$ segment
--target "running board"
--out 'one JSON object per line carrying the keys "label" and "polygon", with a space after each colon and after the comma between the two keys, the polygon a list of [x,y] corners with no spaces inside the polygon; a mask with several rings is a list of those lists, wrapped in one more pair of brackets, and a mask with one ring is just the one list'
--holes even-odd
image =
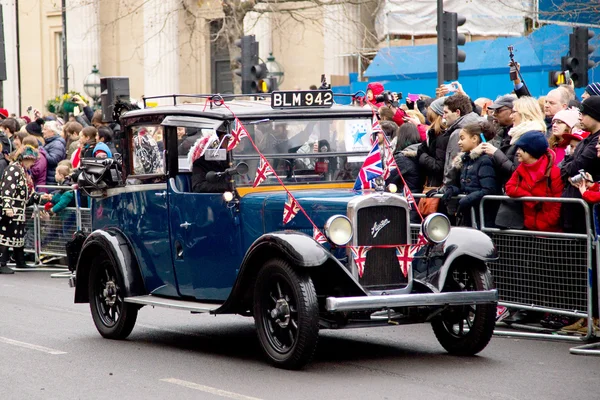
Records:
{"label": "running board", "polygon": [[150,295],[143,295],[145,296],[126,297],[123,302],[132,303],[157,307],[169,308],[200,313],[209,313],[221,307],[222,303],[206,303],[191,301],[181,300],[166,298]]}

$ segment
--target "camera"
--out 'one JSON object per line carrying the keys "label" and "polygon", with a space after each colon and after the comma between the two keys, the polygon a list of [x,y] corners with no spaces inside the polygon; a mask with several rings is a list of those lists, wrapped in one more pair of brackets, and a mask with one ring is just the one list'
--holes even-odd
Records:
{"label": "camera", "polygon": [[574,176],[570,178],[571,183],[576,185],[585,180],[587,180],[586,176],[585,175],[585,170],[581,169],[582,170],[579,170],[577,175]]}
{"label": "camera", "polygon": [[[396,92],[386,91],[374,97],[374,98],[377,103],[381,103],[382,102],[386,104],[386,105],[390,105],[394,107],[398,107],[398,100],[402,99],[403,97],[402,93],[400,92]],[[397,96],[397,99],[394,99],[395,96]]]}

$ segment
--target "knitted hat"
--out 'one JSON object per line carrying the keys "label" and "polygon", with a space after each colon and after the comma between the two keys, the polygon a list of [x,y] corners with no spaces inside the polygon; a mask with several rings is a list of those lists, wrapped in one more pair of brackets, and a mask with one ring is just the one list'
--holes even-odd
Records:
{"label": "knitted hat", "polygon": [[443,117],[443,109],[446,97],[442,97],[433,101],[430,105],[430,109],[438,115]]}
{"label": "knitted hat", "polygon": [[26,131],[30,134],[32,135],[41,137],[42,135],[42,127],[40,123],[39,123],[38,120],[31,122],[26,125]]}
{"label": "knitted hat", "polygon": [[582,103],[580,110],[583,115],[587,115],[600,123],[600,96],[592,96],[585,99]]}
{"label": "knitted hat", "polygon": [[5,108],[0,108],[0,119],[4,119],[9,117],[9,113],[8,110],[4,109]]}
{"label": "knitted hat", "polygon": [[538,159],[544,155],[549,147],[549,145],[544,133],[540,131],[528,131],[519,138],[515,144],[516,147],[520,148],[535,158]]}
{"label": "knitted hat", "polygon": [[24,150],[20,153],[18,158],[21,160],[25,160],[28,159],[33,160],[37,160],[38,156],[38,150],[33,147],[29,145],[24,146]]}
{"label": "knitted hat", "polygon": [[590,96],[600,96],[600,83],[595,82],[588,85],[585,90]]}
{"label": "knitted hat", "polygon": [[563,122],[571,128],[572,128],[578,123],[580,118],[580,111],[574,108],[565,109],[561,110],[554,115],[552,121],[558,120]]}

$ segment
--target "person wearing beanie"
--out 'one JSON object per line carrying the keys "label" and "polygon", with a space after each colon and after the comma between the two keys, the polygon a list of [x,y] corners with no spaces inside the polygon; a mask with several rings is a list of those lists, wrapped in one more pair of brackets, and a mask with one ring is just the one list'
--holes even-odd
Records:
{"label": "person wearing beanie", "polygon": [[5,119],[9,117],[9,113],[7,109],[1,108],[0,109],[0,120],[1,120]]}
{"label": "person wearing beanie", "polygon": [[548,140],[550,147],[556,154],[555,163],[557,165],[563,161],[566,152],[568,153],[572,152],[570,145],[570,140],[565,139],[565,135],[570,134],[579,122],[580,114],[579,110],[574,108],[561,110],[555,114],[552,120],[552,133]]}
{"label": "person wearing beanie", "polygon": [[[544,133],[540,131],[530,131],[522,135],[516,143],[518,159],[520,163],[505,186],[506,194],[511,197],[561,197],[564,188],[559,169],[554,162],[554,153],[549,149],[549,145]],[[524,226],[527,230],[557,232],[561,231],[560,226],[560,219],[561,203],[527,201],[523,202]]]}
{"label": "person wearing beanie", "polygon": [[444,135],[446,127],[443,121],[443,110],[446,97],[440,97],[432,102],[427,110],[426,117],[430,124],[429,128],[426,133],[427,139],[421,143],[417,151],[416,159],[418,163],[420,172],[428,187],[438,187],[442,186],[447,144],[450,136]]}
{"label": "person wearing beanie", "polygon": [[581,97],[584,100],[592,96],[600,96],[600,83],[596,82],[595,82],[588,85],[585,90]]}
{"label": "person wearing beanie", "polygon": [[17,268],[22,268],[26,267],[24,256],[24,240],[26,211],[25,209],[30,197],[35,196],[32,182],[27,171],[34,164],[38,157],[38,151],[31,146],[25,146],[18,156],[18,160],[10,164],[6,170],[0,186],[1,199],[2,203],[0,227],[2,227],[2,235],[0,235],[0,246],[1,250],[0,261],[0,273],[5,274],[15,273],[7,265],[9,258],[9,247],[12,247]]}
{"label": "person wearing beanie", "polygon": [[[600,96],[592,96],[585,99],[580,107],[581,115],[581,128],[586,131],[591,133],[577,145],[572,154],[566,155],[561,166],[561,174],[565,187],[563,191],[562,197],[581,199],[582,197],[578,188],[570,184],[570,178],[578,174],[580,170],[584,170],[589,173],[594,182],[600,181],[600,158],[597,157],[596,145],[600,136]],[[563,228],[565,232],[572,233],[587,233],[585,230],[585,214],[583,208],[577,204],[564,204],[562,210]]]}
{"label": "person wearing beanie", "polygon": [[37,120],[31,122],[26,125],[26,131],[30,134],[40,138],[42,137],[42,125],[44,124],[44,120],[42,119],[35,119]]}

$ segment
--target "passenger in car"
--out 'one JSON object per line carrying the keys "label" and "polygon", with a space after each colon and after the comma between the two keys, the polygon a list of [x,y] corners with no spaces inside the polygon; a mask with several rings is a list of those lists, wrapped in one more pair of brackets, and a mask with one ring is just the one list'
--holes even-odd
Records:
{"label": "passenger in car", "polygon": [[207,152],[213,151],[218,148],[220,142],[221,144],[221,149],[227,149],[228,138],[223,139],[226,134],[224,131],[217,131],[216,135],[201,138],[192,146],[188,155],[188,159],[192,172],[191,184],[192,182],[192,191],[196,193],[221,193],[232,190],[231,182],[231,177],[225,173],[215,178],[216,182],[209,182],[206,178],[207,173],[211,171],[218,172],[224,172],[229,166],[228,160],[207,160]]}

